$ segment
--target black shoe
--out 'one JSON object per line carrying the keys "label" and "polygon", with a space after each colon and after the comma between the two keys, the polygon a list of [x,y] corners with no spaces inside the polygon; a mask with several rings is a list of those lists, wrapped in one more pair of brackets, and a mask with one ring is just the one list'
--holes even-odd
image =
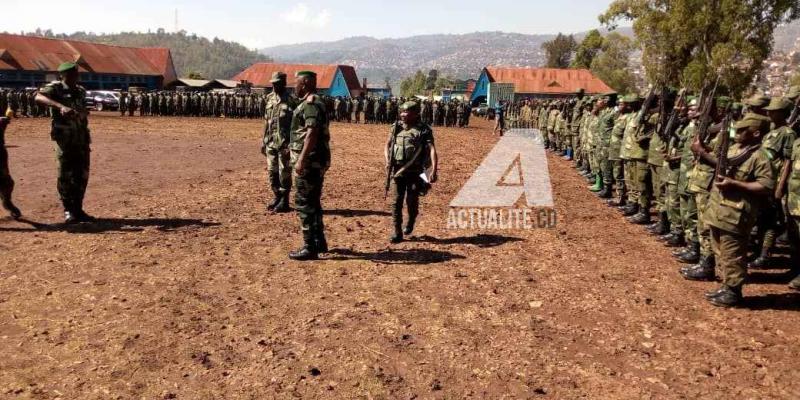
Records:
{"label": "black shoe", "polygon": [[10,200],[8,201],[3,202],[3,208],[4,208],[10,213],[11,217],[15,220],[19,220],[22,216],[22,214],[18,207],[16,207]]}
{"label": "black shoe", "polygon": [[598,197],[602,199],[611,199],[613,194],[612,187],[612,185],[604,185],[603,189],[599,192],[597,194]]}
{"label": "black shoe", "polygon": [[741,288],[731,288],[727,286],[723,286],[719,291],[717,295],[708,299],[710,303],[716,306],[725,307],[734,307],[740,304],[742,300]]}
{"label": "black shoe", "polygon": [[635,215],[639,213],[639,205],[637,204],[631,204],[633,205],[629,205],[622,209],[622,215],[626,217]]}
{"label": "black shoe", "polygon": [[285,213],[291,211],[289,204],[288,194],[281,196],[280,197],[279,201],[273,209],[274,213]]}
{"label": "black shoe", "polygon": [[800,275],[799,275],[793,279],[788,285],[789,288],[791,289],[800,291]]}
{"label": "black shoe", "polygon": [[80,221],[76,214],[72,212],[68,211],[65,211],[65,217],[64,224],[69,225],[73,225],[79,223]]}
{"label": "black shoe", "polygon": [[324,233],[318,233],[315,238],[315,246],[319,254],[320,253],[325,253],[329,252],[328,244],[325,236]]}
{"label": "black shoe", "polygon": [[413,232],[414,228],[414,224],[412,223],[408,223],[405,227],[403,231],[403,234],[406,236],[410,236]]}
{"label": "black shoe", "polygon": [[649,213],[645,210],[643,210],[638,213],[627,220],[631,223],[639,225],[646,225],[650,223],[651,223],[651,218]]}
{"label": "black shoe", "polygon": [[754,260],[748,264],[748,268],[757,269],[765,269],[769,264],[770,259],[768,255],[763,252],[762,253],[762,254]]}
{"label": "black shoe", "polygon": [[402,232],[398,231],[396,231],[390,238],[390,243],[396,244],[402,242],[403,240],[403,236]]}
{"label": "black shoe", "polygon": [[686,268],[682,268],[680,272],[684,279],[695,281],[715,281],[715,271],[714,266],[704,259],[700,263]]}
{"label": "black shoe", "polygon": [[665,245],[672,248],[681,247],[686,245],[685,238],[684,240],[684,235],[680,233],[670,233],[671,237],[667,240],[666,239]]}
{"label": "black shoe", "polygon": [[710,292],[706,292],[704,295],[706,299],[710,299],[719,296],[724,291],[724,287],[722,287]]}
{"label": "black shoe", "polygon": [[302,248],[291,252],[288,254],[288,258],[299,261],[318,260],[318,252],[316,248],[308,243],[305,243]]}
{"label": "black shoe", "polygon": [[282,196],[278,195],[276,195],[272,201],[267,206],[267,210],[272,211],[274,210],[277,205],[281,202]]}
{"label": "black shoe", "polygon": [[82,210],[77,210],[75,213],[76,217],[78,218],[79,222],[96,222],[96,218],[88,214]]}
{"label": "black shoe", "polygon": [[698,263],[700,259],[700,247],[699,242],[694,242],[689,245],[688,251],[679,254],[675,257],[680,261],[684,263],[691,264]]}

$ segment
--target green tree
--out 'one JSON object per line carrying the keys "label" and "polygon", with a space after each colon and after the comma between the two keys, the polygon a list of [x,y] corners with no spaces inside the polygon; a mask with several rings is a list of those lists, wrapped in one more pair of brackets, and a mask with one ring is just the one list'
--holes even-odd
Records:
{"label": "green tree", "polygon": [[587,34],[578,46],[573,60],[571,64],[571,68],[581,68],[586,69],[590,68],[594,59],[603,47],[604,39],[598,30],[594,29]]}
{"label": "green tree", "polygon": [[613,29],[620,20],[633,21],[633,27],[643,51],[643,63],[649,80],[658,84],[668,84],[698,90],[719,77],[721,85],[736,97],[745,90],[762,67],[762,63],[771,52],[774,30],[781,23],[792,21],[800,16],[800,1],[791,0],[615,0],[600,18],[600,22]]}
{"label": "green tree", "polygon": [[428,75],[426,81],[426,85],[425,89],[429,90],[433,90],[435,87],[439,77],[438,70],[434,69],[431,69],[428,73]]}
{"label": "green tree", "polygon": [[604,39],[600,52],[593,59],[590,68],[594,75],[606,83],[618,93],[632,93],[638,91],[635,85],[635,78],[631,72],[629,62],[631,53],[635,50],[635,45],[631,39],[616,32],[612,32]]}
{"label": "green tree", "polygon": [[400,86],[400,90],[401,96],[409,98],[419,94],[424,94],[426,90],[426,86],[427,78],[425,74],[419,69],[414,75],[406,78],[402,80]]}
{"label": "green tree", "polygon": [[560,33],[553,40],[543,43],[541,47],[546,53],[546,67],[551,68],[568,68],[573,55],[577,47],[577,43],[572,35],[564,35]]}

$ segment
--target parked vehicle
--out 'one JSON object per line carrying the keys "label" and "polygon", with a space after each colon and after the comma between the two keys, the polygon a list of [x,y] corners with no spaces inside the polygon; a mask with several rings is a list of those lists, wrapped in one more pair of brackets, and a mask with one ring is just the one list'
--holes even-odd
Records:
{"label": "parked vehicle", "polygon": [[109,110],[118,110],[120,105],[119,102],[119,93],[111,91],[87,91],[86,102],[87,107],[98,111]]}

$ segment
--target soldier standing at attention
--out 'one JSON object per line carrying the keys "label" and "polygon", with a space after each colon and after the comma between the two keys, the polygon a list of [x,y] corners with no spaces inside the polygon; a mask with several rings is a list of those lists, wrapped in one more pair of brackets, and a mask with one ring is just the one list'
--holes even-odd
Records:
{"label": "soldier standing at attention", "polygon": [[[718,290],[705,294],[708,301],[717,306],[730,307],[738,305],[742,298],[742,288],[747,275],[746,257],[748,253],[751,231],[755,223],[757,213],[767,197],[774,195],[775,182],[768,154],[761,147],[762,138],[770,129],[770,119],[756,114],[749,114],[735,125],[736,136],[726,155],[730,161],[728,171],[724,171],[717,177],[711,191],[708,207],[706,211],[706,222],[710,230],[713,250],[722,278],[722,285]],[[701,148],[698,156],[712,163],[716,162],[715,156]],[[722,136],[729,132],[720,132]]]}
{"label": "soldier standing at attention", "polygon": [[[386,167],[392,171],[393,210],[392,211],[394,232],[390,239],[391,243],[400,243],[403,239],[403,235],[409,236],[413,231],[419,211],[419,197],[427,192],[427,184],[420,175],[425,172],[427,164],[431,163],[431,172],[429,180],[432,184],[437,181],[438,161],[431,127],[421,122],[420,117],[420,105],[416,102],[410,101],[401,105],[400,121],[394,124],[385,148],[385,155]],[[407,205],[408,219],[403,229],[403,206],[404,200]]]}
{"label": "soldier standing at attention", "polygon": [[295,175],[295,206],[301,223],[304,245],[298,250],[289,253],[289,258],[302,261],[317,259],[319,254],[329,251],[324,233],[323,214],[321,199],[325,174],[330,165],[331,157],[329,142],[329,123],[323,101],[316,93],[317,89],[316,74],[311,71],[299,71],[296,75],[296,83],[295,92],[299,99],[299,104],[293,114],[289,147]]}
{"label": "soldier standing at attention", "polygon": [[78,84],[79,74],[77,64],[70,62],[66,62],[57,67],[61,80],[52,82],[40,90],[35,99],[38,104],[51,107],[52,121],[51,138],[56,144],[56,151],[59,167],[57,188],[65,211],[65,223],[70,224],[82,222],[91,222],[95,219],[83,211],[83,202],[90,175],[90,148],[91,140],[88,125],[88,111],[85,107],[86,90]]}
{"label": "soldier standing at attention", "polygon": [[288,93],[286,89],[287,83],[286,74],[282,72],[274,72],[271,81],[274,91],[268,95],[265,113],[266,122],[261,151],[267,157],[268,165],[268,174],[270,185],[275,198],[266,208],[277,213],[289,212],[289,195],[291,188],[291,172],[289,152],[289,141],[293,112],[297,105],[297,99]]}
{"label": "soldier standing at attention", "polygon": [[0,200],[2,200],[2,206],[10,213],[12,218],[16,220],[20,219],[22,215],[20,210],[12,203],[12,195],[14,186],[14,182],[10,174],[8,163],[8,154],[5,145],[5,141],[4,137],[6,128],[11,120],[6,117],[0,117]]}
{"label": "soldier standing at attention", "polygon": [[783,170],[783,177],[779,182],[787,182],[785,193],[782,187],[777,190],[778,194],[786,193],[787,203],[787,228],[789,241],[792,245],[792,256],[790,264],[793,266],[792,272],[798,275],[789,283],[789,287],[795,290],[800,290],[800,138],[796,138],[793,144],[789,168]]}

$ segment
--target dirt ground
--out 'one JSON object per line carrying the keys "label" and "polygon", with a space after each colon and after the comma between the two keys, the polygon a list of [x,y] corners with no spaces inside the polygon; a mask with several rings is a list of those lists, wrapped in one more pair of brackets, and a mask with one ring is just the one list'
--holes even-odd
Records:
{"label": "dirt ground", "polygon": [[265,159],[259,154],[260,121],[119,117],[109,114],[93,116],[93,173],[85,206],[103,221],[67,230],[58,224],[62,216],[55,189],[55,163],[46,120],[14,120],[7,137],[18,204],[33,224],[0,219],[0,398],[69,399],[483,399],[800,398],[800,294],[788,292],[784,270],[758,271],[746,289],[747,309],[721,310],[706,303],[701,295],[715,285],[682,281],[670,251],[586,192],[586,184],[564,160],[548,156],[558,216],[557,228],[525,231],[478,232],[446,230],[447,205],[496,142],[485,120],[468,129],[436,129],[436,139],[441,158],[440,182],[423,202],[421,221],[411,241],[389,247],[390,217],[383,196],[382,146],[388,132],[386,126],[332,125],[334,162],[326,180],[323,200],[332,252],[319,262],[299,263],[285,258],[301,242],[295,214],[270,215],[266,211]]}

